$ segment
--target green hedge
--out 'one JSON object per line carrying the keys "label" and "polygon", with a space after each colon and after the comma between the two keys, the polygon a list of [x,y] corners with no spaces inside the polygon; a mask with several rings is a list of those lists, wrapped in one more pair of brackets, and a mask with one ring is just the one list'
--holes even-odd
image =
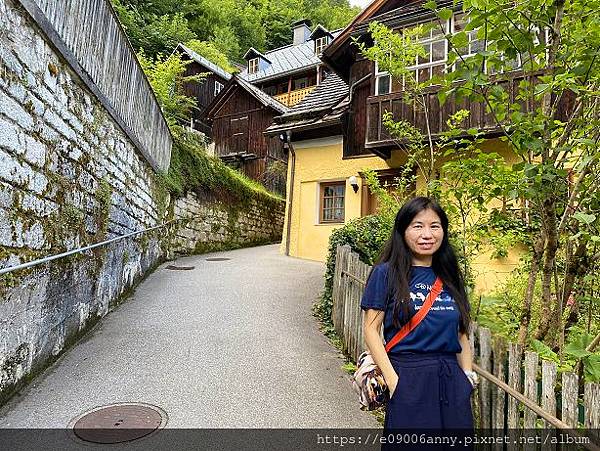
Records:
{"label": "green hedge", "polygon": [[322,297],[315,305],[314,312],[321,321],[324,333],[331,339],[336,339],[331,316],[332,310],[332,286],[335,267],[335,261],[337,245],[350,245],[353,251],[359,254],[360,260],[367,264],[372,265],[389,236],[393,225],[380,216],[373,215],[354,219],[332,233],[329,240],[328,253],[326,264],[325,285]]}

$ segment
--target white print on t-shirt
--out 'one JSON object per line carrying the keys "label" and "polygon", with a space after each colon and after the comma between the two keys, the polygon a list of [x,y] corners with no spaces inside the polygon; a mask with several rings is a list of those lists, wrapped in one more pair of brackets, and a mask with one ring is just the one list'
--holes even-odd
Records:
{"label": "white print on t-shirt", "polygon": [[[442,311],[447,310],[451,311],[455,310],[454,305],[453,299],[446,293],[442,292],[435,300],[431,308],[432,311]],[[415,310],[420,310],[424,302],[426,297],[423,293],[419,292],[416,293],[410,292],[410,296],[411,300],[415,303]],[[438,305],[441,303],[448,303],[446,302],[452,303],[449,305]],[[421,285],[425,285],[423,284],[418,284],[415,286]]]}

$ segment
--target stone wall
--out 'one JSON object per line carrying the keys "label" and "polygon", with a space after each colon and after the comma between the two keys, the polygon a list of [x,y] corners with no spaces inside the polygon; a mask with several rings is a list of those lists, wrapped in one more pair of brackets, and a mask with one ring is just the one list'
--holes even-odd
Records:
{"label": "stone wall", "polygon": [[58,355],[102,317],[157,265],[170,254],[236,247],[279,241],[284,203],[253,201],[248,205],[219,203],[209,195],[194,194],[178,200],[171,199],[160,178],[56,49],[49,45],[44,34],[14,0],[0,0],[0,269],[45,257],[160,225],[175,217],[192,218],[152,232],[121,240],[100,248],[0,276],[0,404],[20,386],[54,360]]}
{"label": "stone wall", "polygon": [[280,242],[283,227],[284,211],[284,204],[277,202],[269,203],[253,200],[247,203],[241,203],[233,205],[215,201],[208,196],[201,197],[196,194],[189,194],[185,197],[176,200],[174,207],[174,218],[191,218],[178,227],[169,245],[169,250],[179,254],[183,254],[191,252],[200,253],[213,250],[238,248],[246,246]]}

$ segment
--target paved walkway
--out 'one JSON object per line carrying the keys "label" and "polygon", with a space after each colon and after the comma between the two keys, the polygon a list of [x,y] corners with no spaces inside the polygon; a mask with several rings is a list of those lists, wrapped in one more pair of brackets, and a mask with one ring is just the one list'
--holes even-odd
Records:
{"label": "paved walkway", "polygon": [[[347,374],[341,368],[343,359],[321,333],[310,307],[323,288],[324,264],[282,256],[278,252],[278,245],[265,246],[183,258],[167,264],[194,265],[194,271],[169,271],[163,265],[138,287],[134,295],[109,315],[82,341],[0,411],[0,427],[65,428],[73,417],[98,406],[118,402],[142,402],[159,406],[167,412],[169,419],[166,428],[289,428],[350,428],[379,427],[371,413],[360,411]],[[229,257],[230,261],[210,262],[206,257]]]}

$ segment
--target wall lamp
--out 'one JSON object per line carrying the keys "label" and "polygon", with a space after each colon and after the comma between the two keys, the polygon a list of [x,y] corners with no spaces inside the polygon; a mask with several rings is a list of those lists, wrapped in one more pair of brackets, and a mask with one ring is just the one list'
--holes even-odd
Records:
{"label": "wall lamp", "polygon": [[349,177],[348,181],[352,187],[354,192],[357,193],[359,188],[357,177],[353,175],[354,176]]}

